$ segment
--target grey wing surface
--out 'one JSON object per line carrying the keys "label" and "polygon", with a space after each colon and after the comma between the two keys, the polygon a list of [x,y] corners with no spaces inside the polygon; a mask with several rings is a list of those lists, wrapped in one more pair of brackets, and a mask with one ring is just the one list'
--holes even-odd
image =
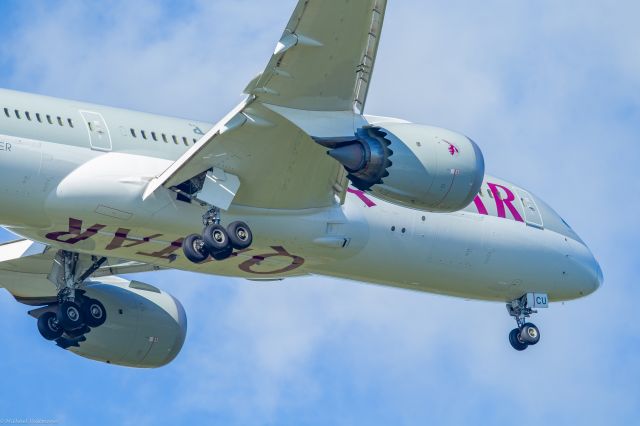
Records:
{"label": "grey wing surface", "polygon": [[248,97],[218,123],[179,159],[160,175],[151,180],[145,191],[145,199],[161,188],[173,189],[182,183],[211,171],[204,180],[232,197],[214,197],[208,202],[226,209],[232,201],[235,205],[272,209],[304,209],[330,206],[346,189],[345,173],[341,165],[326,155],[326,149],[313,142],[311,131],[291,117],[321,117],[316,122],[327,131],[338,129],[347,136],[354,134],[354,116],[359,114],[365,105],[386,7],[386,0],[300,0],[297,5],[264,71],[245,88]]}

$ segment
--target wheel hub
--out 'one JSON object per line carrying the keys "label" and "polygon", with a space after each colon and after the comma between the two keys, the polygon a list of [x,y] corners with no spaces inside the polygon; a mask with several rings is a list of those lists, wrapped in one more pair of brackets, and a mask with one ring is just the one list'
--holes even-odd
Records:
{"label": "wheel hub", "polygon": [[99,306],[95,305],[93,305],[92,307],[91,305],[90,311],[91,315],[95,318],[100,318],[102,315],[102,311]]}
{"label": "wheel hub", "polygon": [[67,317],[73,321],[77,321],[79,318],[79,313],[75,308],[71,307],[69,307],[66,312],[67,313]]}
{"label": "wheel hub", "polygon": [[55,331],[59,330],[59,324],[56,318],[55,317],[51,317],[47,322],[50,329]]}

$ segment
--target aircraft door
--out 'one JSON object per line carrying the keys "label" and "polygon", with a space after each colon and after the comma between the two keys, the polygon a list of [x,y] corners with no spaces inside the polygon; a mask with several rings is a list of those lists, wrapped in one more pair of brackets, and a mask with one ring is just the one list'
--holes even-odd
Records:
{"label": "aircraft door", "polygon": [[517,189],[516,191],[522,203],[524,210],[525,220],[528,225],[534,226],[539,228],[543,228],[543,222],[541,214],[533,197],[527,192],[521,189]]}
{"label": "aircraft door", "polygon": [[112,143],[109,130],[103,117],[100,113],[88,111],[80,111],[88,130],[90,139],[89,140],[91,149],[102,151],[112,151]]}

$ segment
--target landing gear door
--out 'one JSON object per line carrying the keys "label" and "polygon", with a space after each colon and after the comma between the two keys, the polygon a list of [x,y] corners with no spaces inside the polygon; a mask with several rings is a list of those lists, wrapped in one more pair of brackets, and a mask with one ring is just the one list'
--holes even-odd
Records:
{"label": "landing gear door", "polygon": [[528,192],[521,189],[516,190],[516,191],[522,203],[524,209],[525,219],[526,223],[531,226],[537,227],[542,229],[544,226],[542,217],[537,205],[533,197]]}
{"label": "landing gear door", "polygon": [[112,151],[112,142],[108,128],[104,119],[100,113],[88,111],[80,111],[88,131],[90,139],[89,140],[91,149],[102,151]]}

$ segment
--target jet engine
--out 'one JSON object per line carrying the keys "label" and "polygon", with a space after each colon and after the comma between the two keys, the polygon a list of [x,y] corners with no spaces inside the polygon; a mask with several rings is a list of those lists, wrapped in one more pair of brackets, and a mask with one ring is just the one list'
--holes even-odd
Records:
{"label": "jet engine", "polygon": [[85,296],[99,301],[103,304],[106,312],[106,320],[103,324],[76,338],[64,335],[56,341],[58,345],[83,357],[108,363],[141,368],[153,368],[165,365],[172,361],[182,348],[186,334],[187,322],[185,312],[180,302],[172,296],[150,285],[136,281],[128,281],[114,277],[107,277],[98,282],[88,283]]}
{"label": "jet engine", "polygon": [[389,202],[413,208],[437,212],[451,212],[465,208],[473,199],[479,190],[484,176],[484,160],[480,148],[467,137],[445,129],[409,123],[387,123],[384,127],[374,126],[359,128],[354,138],[316,139],[317,142],[330,149],[327,153],[343,165],[353,186]]}

